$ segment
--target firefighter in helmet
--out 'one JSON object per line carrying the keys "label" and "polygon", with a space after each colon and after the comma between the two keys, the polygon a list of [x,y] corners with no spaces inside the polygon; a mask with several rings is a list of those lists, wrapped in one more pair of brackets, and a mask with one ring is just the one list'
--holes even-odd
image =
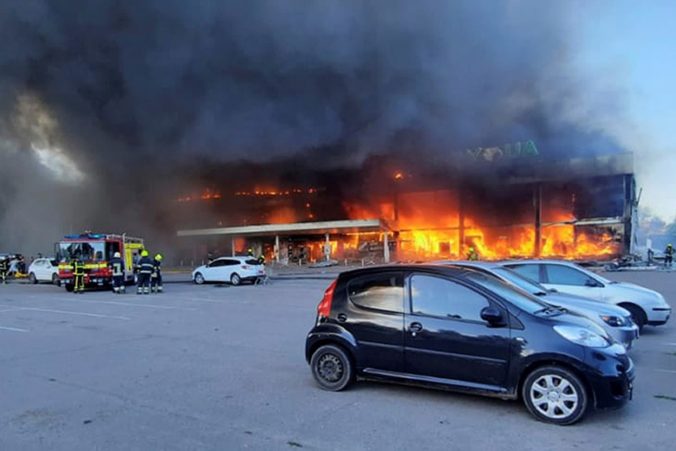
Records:
{"label": "firefighter in helmet", "polygon": [[72,261],[73,285],[73,292],[80,294],[84,292],[85,286],[84,278],[85,276],[85,266],[83,261],[77,256],[75,256]]}
{"label": "firefighter in helmet", "polygon": [[247,251],[247,256],[249,257],[253,257],[254,255],[253,249],[250,246]]}
{"label": "firefighter in helmet", "polygon": [[665,267],[672,267],[673,263],[673,259],[674,249],[672,245],[673,244],[668,244],[666,248],[664,253],[665,255]]}
{"label": "firefighter in helmet", "polygon": [[7,273],[9,269],[9,262],[8,258],[4,257],[0,257],[0,283],[5,284],[7,283],[6,278],[7,280]]}
{"label": "firefighter in helmet", "polygon": [[113,292],[117,294],[121,294],[126,292],[126,288],[124,282],[124,261],[122,260],[120,252],[115,252],[112,259],[109,262],[109,267],[112,273]]}
{"label": "firefighter in helmet", "polygon": [[154,256],[153,263],[153,270],[151,278],[151,290],[155,293],[159,293],[163,291],[163,287],[161,269],[161,265],[163,257],[159,252]]}
{"label": "firefighter in helmet", "polygon": [[137,265],[138,269],[138,279],[137,294],[150,294],[150,281],[154,266],[152,260],[149,256],[149,252],[145,249],[141,251],[141,259],[139,260]]}
{"label": "firefighter in helmet", "polygon": [[470,246],[469,249],[467,256],[467,259],[470,261],[477,261],[479,260],[479,256],[474,246]]}

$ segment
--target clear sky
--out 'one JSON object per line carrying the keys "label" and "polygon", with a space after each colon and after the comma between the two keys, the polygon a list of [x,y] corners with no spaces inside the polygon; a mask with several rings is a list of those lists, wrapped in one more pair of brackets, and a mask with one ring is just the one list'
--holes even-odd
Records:
{"label": "clear sky", "polygon": [[[634,152],[638,186],[643,188],[642,204],[669,222],[676,219],[676,90],[676,0],[650,0],[640,1],[618,0],[579,3],[580,35],[572,38],[580,52],[576,55],[582,72],[594,80],[594,88],[607,89],[611,96],[618,96],[618,104],[622,110],[618,115],[610,114],[602,120],[605,128],[618,137]],[[626,120],[616,120],[621,116],[625,116]]]}

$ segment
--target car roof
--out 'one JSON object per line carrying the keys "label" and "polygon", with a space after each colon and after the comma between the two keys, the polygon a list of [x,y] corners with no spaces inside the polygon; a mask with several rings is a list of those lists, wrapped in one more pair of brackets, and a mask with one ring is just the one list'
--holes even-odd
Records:
{"label": "car roof", "polygon": [[214,259],[213,261],[226,259],[242,260],[255,259],[255,257],[247,256],[222,256]]}
{"label": "car roof", "polygon": [[418,271],[449,275],[461,276],[468,273],[475,273],[478,272],[470,268],[464,268],[447,266],[439,264],[398,264],[394,265],[379,265],[355,269],[341,273],[338,277],[343,278],[351,278],[363,275],[372,274],[387,271]]}
{"label": "car roof", "polygon": [[502,261],[498,263],[499,265],[518,264],[552,264],[575,265],[575,262],[571,261],[564,260],[548,259],[531,259],[527,260],[510,260]]}

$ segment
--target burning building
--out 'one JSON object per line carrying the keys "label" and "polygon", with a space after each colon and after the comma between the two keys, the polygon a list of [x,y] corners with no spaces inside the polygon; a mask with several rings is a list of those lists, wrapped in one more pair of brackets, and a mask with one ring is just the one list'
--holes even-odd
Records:
{"label": "burning building", "polygon": [[[250,248],[272,260],[284,263],[313,262],[328,259],[369,262],[396,261],[422,261],[438,259],[465,259],[471,248],[483,259],[543,257],[583,260],[608,260],[630,252],[633,241],[636,199],[632,154],[619,154],[558,160],[542,158],[533,144],[527,143],[465,151],[459,165],[423,158],[413,154],[372,156],[358,169],[315,170],[294,165],[290,167],[250,166],[251,178],[241,168],[235,182],[219,182],[217,176],[211,179],[209,189],[190,194],[181,194],[175,201],[182,213],[181,227],[177,234],[183,254],[188,259],[199,260],[208,254],[242,254]],[[270,182],[261,180],[260,174],[270,175]]]}

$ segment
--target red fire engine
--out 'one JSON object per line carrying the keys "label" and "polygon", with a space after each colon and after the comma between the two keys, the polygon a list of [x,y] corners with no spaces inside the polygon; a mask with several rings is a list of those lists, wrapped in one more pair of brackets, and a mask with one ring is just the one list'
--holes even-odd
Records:
{"label": "red fire engine", "polygon": [[56,245],[56,253],[59,264],[58,271],[61,282],[69,292],[73,290],[72,260],[77,258],[85,264],[85,275],[84,280],[85,286],[104,286],[112,284],[112,273],[108,265],[115,252],[120,252],[125,268],[125,282],[129,283],[134,281],[134,263],[138,260],[140,252],[144,247],[143,239],[130,237],[125,235],[84,233],[75,235],[68,235]]}

